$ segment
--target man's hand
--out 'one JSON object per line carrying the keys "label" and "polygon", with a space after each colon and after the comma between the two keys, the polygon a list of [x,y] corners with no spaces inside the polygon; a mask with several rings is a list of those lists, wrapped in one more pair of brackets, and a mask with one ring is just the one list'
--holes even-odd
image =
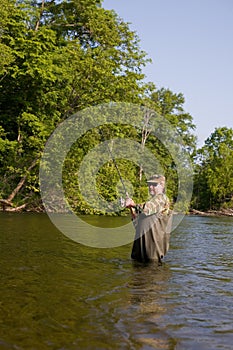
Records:
{"label": "man's hand", "polygon": [[134,207],[136,205],[134,201],[132,201],[134,200],[130,198],[126,198],[125,203],[125,207],[128,208]]}

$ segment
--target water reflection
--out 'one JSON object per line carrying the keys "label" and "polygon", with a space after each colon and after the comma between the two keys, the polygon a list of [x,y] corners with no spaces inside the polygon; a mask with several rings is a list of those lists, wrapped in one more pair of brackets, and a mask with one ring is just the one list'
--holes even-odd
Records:
{"label": "water reflection", "polygon": [[171,272],[168,265],[163,265],[159,266],[153,263],[147,264],[141,264],[134,262],[132,264],[133,269],[132,278],[129,284],[130,289],[131,293],[131,302],[134,304],[140,304],[145,311],[145,307],[149,310],[156,310],[156,305],[160,305],[157,307],[161,310],[162,307],[160,298],[161,299],[163,294],[166,289],[166,285],[171,274]]}
{"label": "water reflection", "polygon": [[135,337],[136,342],[141,344],[142,348],[149,346],[154,349],[175,349],[177,341],[167,333],[166,329],[161,324],[162,316],[166,313],[169,306],[166,302],[169,280],[172,274],[169,265],[163,263],[159,267],[157,263],[141,264],[133,261],[132,266],[132,276],[129,282],[130,301],[131,305],[134,310],[134,317],[132,321],[134,325]]}

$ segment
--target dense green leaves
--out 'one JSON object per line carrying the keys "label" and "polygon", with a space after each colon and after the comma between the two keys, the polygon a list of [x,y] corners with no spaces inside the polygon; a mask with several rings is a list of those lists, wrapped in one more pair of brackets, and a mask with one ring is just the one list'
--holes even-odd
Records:
{"label": "dense green leaves", "polygon": [[1,84],[0,88],[1,138],[1,176],[10,180],[5,187],[5,181],[1,182],[1,190],[5,197],[10,196],[22,177],[26,177],[25,183],[21,186],[22,198],[34,196],[38,189],[38,165],[32,168],[29,175],[27,168],[39,158],[48,137],[59,123],[71,114],[89,106],[114,100],[138,101],[141,93],[145,90],[142,81],[141,67],[146,64],[145,54],[140,49],[135,34],[129,30],[128,26],[118,18],[114,12],[103,10],[100,1],[32,1],[24,1],[4,0],[3,5],[0,10],[1,26],[1,35],[0,44],[3,49],[0,66]]}
{"label": "dense green leaves", "polygon": [[[67,199],[74,210],[84,213],[101,213],[87,203],[79,189],[78,172],[83,160],[88,153],[102,142],[116,138],[134,140],[142,152],[147,149],[157,158],[159,166],[155,170],[164,172],[168,180],[168,194],[174,202],[178,191],[178,180],[177,165],[172,156],[176,150],[177,145],[169,141],[169,147],[149,131],[156,119],[156,112],[170,123],[177,135],[182,137],[182,149],[190,154],[191,160],[195,151],[196,139],[193,133],[195,127],[191,115],[185,112],[183,95],[174,93],[167,89],[156,89],[153,83],[145,83],[143,69],[149,60],[140,46],[139,38],[115,12],[103,9],[101,0],[39,0],[3,0],[0,9],[0,198],[8,200],[13,207],[41,208],[38,179],[39,162],[47,140],[59,124],[71,115],[88,107],[111,102],[127,102],[147,107],[155,112],[149,116],[148,124],[145,116],[141,129],[127,124],[127,116],[124,124],[105,126],[88,131],[74,144],[67,155],[63,169],[63,183]],[[198,160],[196,174],[201,180],[196,180],[198,193],[203,192],[202,199],[196,194],[194,202],[199,206],[199,202],[203,202],[204,193],[215,203],[225,203],[232,195],[232,160],[231,131],[219,130],[213,137],[206,141],[206,146],[198,153],[203,161]],[[117,205],[116,201],[123,190],[119,175],[113,160],[109,158],[100,168],[96,176],[95,183],[101,198]],[[139,201],[145,200],[147,196],[144,168],[133,159],[118,158],[117,163],[128,190]],[[160,123],[158,129],[161,135],[166,135],[166,124]],[[222,168],[227,175],[227,179],[221,187]],[[48,169],[48,173],[53,174],[53,169]],[[96,196],[93,200],[99,201]]]}
{"label": "dense green leaves", "polygon": [[205,145],[197,152],[196,179],[194,198],[194,206],[200,209],[218,209],[224,207],[233,207],[233,130],[225,127],[220,128],[216,128],[209,138],[205,141]]}

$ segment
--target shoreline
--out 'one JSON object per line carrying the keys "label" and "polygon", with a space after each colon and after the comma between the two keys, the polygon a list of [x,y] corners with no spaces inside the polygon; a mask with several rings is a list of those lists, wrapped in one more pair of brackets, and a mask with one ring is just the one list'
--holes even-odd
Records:
{"label": "shoreline", "polygon": [[[206,211],[201,211],[194,209],[190,209],[187,213],[186,215],[195,216],[203,216],[222,217],[233,217],[233,209],[210,210]],[[10,207],[0,208],[0,212],[15,213],[47,213],[44,209],[40,207],[27,209],[26,208],[21,206],[22,207],[14,208]],[[100,216],[101,215],[95,214],[91,214],[94,215]],[[63,213],[62,211],[59,213]],[[63,212],[66,213],[67,215],[67,212]],[[86,214],[81,214],[84,215]]]}
{"label": "shoreline", "polygon": [[233,217],[233,209],[227,209],[215,210],[201,211],[195,209],[191,209],[189,212],[189,215],[204,216],[209,216],[218,217],[219,216],[224,217]]}

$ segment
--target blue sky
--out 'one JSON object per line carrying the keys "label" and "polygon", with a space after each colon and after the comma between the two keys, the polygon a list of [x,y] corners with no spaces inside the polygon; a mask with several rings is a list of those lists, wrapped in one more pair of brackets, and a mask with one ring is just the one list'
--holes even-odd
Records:
{"label": "blue sky", "polygon": [[146,52],[153,62],[145,68],[146,80],[154,82],[158,88],[165,87],[176,93],[182,92],[186,101],[184,106],[186,111],[190,113],[196,126],[196,134],[198,138],[198,146],[201,147],[216,127],[226,126],[233,129],[233,0],[227,0],[117,0],[104,0],[103,7],[107,9],[114,9],[119,16],[123,18],[125,22],[130,22],[130,29],[136,31],[141,41],[140,46]]}

